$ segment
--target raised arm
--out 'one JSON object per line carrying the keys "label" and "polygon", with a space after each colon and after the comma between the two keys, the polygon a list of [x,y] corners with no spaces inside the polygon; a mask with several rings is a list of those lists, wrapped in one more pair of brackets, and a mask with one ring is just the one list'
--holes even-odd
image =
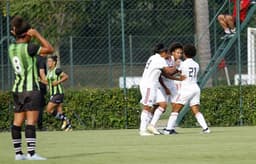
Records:
{"label": "raised arm", "polygon": [[47,54],[50,54],[54,52],[54,49],[50,43],[35,29],[30,29],[29,31],[28,29],[27,35],[31,35],[29,36],[36,38],[39,42],[41,44],[41,48],[39,53],[43,56]]}

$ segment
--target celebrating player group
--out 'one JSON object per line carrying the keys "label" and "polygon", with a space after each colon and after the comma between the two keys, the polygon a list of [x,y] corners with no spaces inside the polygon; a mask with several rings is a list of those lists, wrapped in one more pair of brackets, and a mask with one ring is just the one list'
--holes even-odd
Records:
{"label": "celebrating player group", "polygon": [[172,110],[166,127],[162,133],[166,135],[177,134],[175,130],[176,121],[180,110],[184,107],[185,104],[189,103],[191,109],[202,129],[202,133],[211,133],[202,114],[199,110],[200,102],[200,89],[197,83],[197,78],[199,70],[199,64],[192,59],[196,56],[196,50],[195,46],[188,44],[183,46],[181,43],[173,43],[168,50],[163,44],[157,44],[154,49],[154,54],[148,60],[145,67],[140,84],[140,91],[142,96],[141,103],[143,107],[141,114],[141,120],[139,132],[140,136],[148,136],[161,134],[156,127],[157,122],[166,110],[168,103],[171,103]]}

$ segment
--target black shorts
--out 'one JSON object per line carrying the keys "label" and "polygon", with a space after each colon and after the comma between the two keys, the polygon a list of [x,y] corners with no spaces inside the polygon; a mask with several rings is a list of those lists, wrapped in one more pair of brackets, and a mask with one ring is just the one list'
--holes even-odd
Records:
{"label": "black shorts", "polygon": [[64,94],[55,94],[57,95],[52,95],[50,98],[50,102],[54,103],[55,104],[59,104],[63,103],[64,98]]}
{"label": "black shorts", "polygon": [[38,110],[40,109],[41,101],[41,96],[40,91],[27,91],[29,92],[16,93],[18,92],[13,92],[14,108],[14,112],[16,113],[28,111]]}

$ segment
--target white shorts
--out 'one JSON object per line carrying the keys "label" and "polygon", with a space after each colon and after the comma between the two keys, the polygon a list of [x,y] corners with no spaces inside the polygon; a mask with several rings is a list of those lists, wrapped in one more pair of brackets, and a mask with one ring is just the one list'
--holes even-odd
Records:
{"label": "white shorts", "polygon": [[178,93],[175,97],[175,103],[180,104],[186,105],[184,104],[189,103],[190,106],[199,105],[200,103],[200,88],[198,86],[192,87],[181,87],[179,91],[178,89]]}
{"label": "white shorts", "polygon": [[141,87],[140,85],[140,92],[142,97],[140,103],[144,105],[146,105],[152,107],[156,102],[156,91],[157,89],[153,87],[149,88],[151,87]]}
{"label": "white shorts", "polygon": [[173,103],[175,102],[175,97],[177,93],[177,90],[175,86],[171,87],[169,87],[169,89],[171,93],[171,95],[167,95],[164,88],[162,87],[157,88],[156,101],[156,103],[162,102]]}

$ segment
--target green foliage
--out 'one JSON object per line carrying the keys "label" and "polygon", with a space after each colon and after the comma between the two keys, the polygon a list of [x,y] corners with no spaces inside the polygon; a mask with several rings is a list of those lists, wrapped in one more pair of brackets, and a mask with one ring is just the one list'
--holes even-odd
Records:
{"label": "green foliage", "polygon": [[[204,89],[201,95],[201,103],[200,110],[204,115],[206,120],[210,126],[235,126],[240,125],[240,100],[239,87],[234,86],[230,87],[225,86],[221,87],[210,88]],[[256,90],[255,86],[242,86],[242,92],[241,96],[242,104],[243,105],[241,110],[242,114],[241,116],[243,120],[243,125],[256,125]],[[196,121],[193,115],[190,113],[183,118],[182,124],[184,126],[196,126]]]}
{"label": "green foliage", "polygon": [[[128,120],[128,128],[138,128],[140,117],[141,107],[139,103],[140,97],[139,89],[128,89],[126,99],[123,95],[123,89],[83,89],[78,91],[72,90],[67,90],[65,94],[64,105],[64,111],[66,114],[72,121],[74,129],[108,129],[115,128],[113,129],[126,128],[126,119]],[[234,86],[230,87],[222,87],[208,88],[203,90],[201,96],[201,111],[204,115],[207,122],[210,126],[236,126],[240,124],[240,110],[239,106],[240,102],[239,87]],[[242,86],[242,105],[243,103],[242,113],[243,125],[256,125],[256,88],[253,86]],[[13,99],[9,91],[5,93],[0,93],[0,121],[0,130],[8,130],[11,124],[13,117],[11,100]],[[62,123],[53,117],[44,113],[44,125],[50,130],[59,130]],[[181,126],[188,127],[193,127],[197,125],[196,120],[190,112],[182,119]],[[127,112],[127,119],[126,117],[125,108]]]}
{"label": "green foliage", "polygon": [[[114,128],[126,128],[126,118],[128,121],[128,128],[137,128],[139,121],[139,117],[141,109],[139,102],[140,96],[138,89],[132,89],[128,90],[126,99],[123,95],[123,90],[119,89],[85,89],[77,91],[71,90],[66,91],[64,101],[64,111],[67,117],[71,119],[73,128],[76,129],[83,129]],[[1,101],[0,102],[0,120],[1,118],[0,126],[0,130],[8,130],[11,124],[13,116],[9,101],[13,99],[11,95],[8,91],[8,93],[1,93],[0,96]],[[48,130],[60,130],[61,122],[50,115],[47,115],[45,112],[43,122],[44,126],[46,126]],[[126,117],[125,108],[127,112],[127,119]]]}

